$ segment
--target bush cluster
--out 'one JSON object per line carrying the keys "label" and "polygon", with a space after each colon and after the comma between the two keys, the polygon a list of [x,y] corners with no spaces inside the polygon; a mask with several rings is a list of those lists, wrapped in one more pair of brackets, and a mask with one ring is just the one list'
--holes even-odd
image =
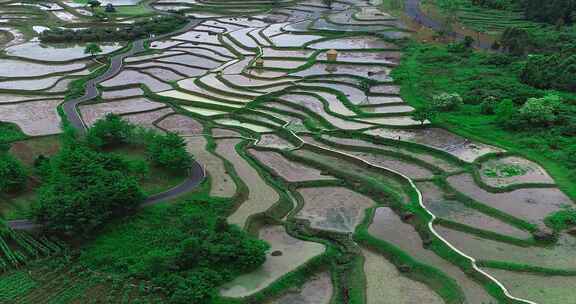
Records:
{"label": "bush cluster", "polygon": [[[413,114],[413,118],[419,121],[435,119],[454,125],[476,130],[478,132],[493,132],[505,137],[515,138],[513,144],[532,153],[537,153],[558,162],[576,179],[576,96],[566,91],[554,91],[532,86],[524,82],[525,67],[532,57],[464,51],[455,52],[447,46],[427,46],[417,45],[408,49],[407,53],[400,67],[393,72],[394,78],[402,83],[412,84],[410,94],[416,94],[421,104]],[[446,111],[435,111],[433,98],[443,92],[456,93],[462,97],[463,105]],[[534,72],[570,80],[574,78],[556,70],[554,65],[543,66]]]}
{"label": "bush cluster", "polygon": [[141,144],[146,145],[148,157],[153,164],[171,170],[178,171],[185,170],[191,167],[192,161],[192,156],[186,151],[186,144],[183,138],[177,134],[172,132],[164,133],[159,133],[146,129],[138,128],[115,114],[107,114],[104,118],[97,121],[92,128],[88,129],[86,140],[92,147],[99,149],[108,146],[112,146],[124,144]]}
{"label": "bush cluster", "polygon": [[90,268],[152,281],[154,285],[162,287],[167,295],[167,302],[175,304],[186,303],[204,304],[213,303],[213,299],[217,296],[219,287],[240,274],[252,271],[264,263],[269,245],[241,230],[238,226],[227,224],[225,217],[232,204],[231,200],[200,196],[169,205],[159,205],[143,211],[131,220],[112,228],[84,251],[80,259],[82,263]]}
{"label": "bush cluster", "polygon": [[143,21],[136,22],[132,25],[121,27],[114,26],[112,27],[90,27],[85,29],[77,30],[54,28],[42,32],[39,36],[40,42],[51,43],[57,43],[73,41],[78,42],[124,41],[131,41],[146,38],[153,34],[156,35],[168,33],[186,24],[186,18],[176,15],[164,16],[156,17]]}
{"label": "bush cluster", "polygon": [[576,0],[552,0],[548,1],[536,0],[470,0],[473,5],[487,8],[505,10],[510,10],[518,8],[522,8],[526,18],[534,21],[553,24],[570,24],[576,21]]}
{"label": "bush cluster", "polygon": [[165,134],[154,134],[150,136],[147,145],[147,152],[152,162],[157,165],[172,170],[184,170],[190,168],[192,163],[192,159],[186,148],[186,144],[183,138],[178,135],[179,134],[169,132]]}
{"label": "bush cluster", "polygon": [[25,185],[28,178],[28,174],[26,170],[20,161],[6,151],[0,150],[0,193],[15,191],[22,189]]}
{"label": "bush cluster", "polygon": [[576,48],[566,52],[549,55],[536,55],[530,56],[523,69],[520,76],[522,81],[530,86],[542,89],[555,89],[576,92],[576,52]]}
{"label": "bush cluster", "polygon": [[48,230],[76,236],[89,236],[110,220],[131,212],[144,201],[145,196],[139,184],[139,178],[149,171],[146,161],[129,159],[116,154],[103,152],[101,148],[141,142],[147,145],[151,162],[159,166],[178,171],[184,170],[190,166],[192,159],[185,149],[185,143],[181,137],[173,133],[159,134],[139,129],[115,114],[110,114],[98,121],[88,130],[85,138],[80,139],[75,136],[73,130],[67,129],[63,138],[63,148],[53,157],[39,159],[36,163],[38,175],[42,178],[42,185],[39,190],[35,211],[36,220],[45,224]]}
{"label": "bush cluster", "polygon": [[42,178],[43,183],[38,192],[37,201],[34,207],[34,211],[37,221],[43,223],[48,230],[69,235],[82,236],[88,236],[110,219],[123,215],[133,210],[144,201],[145,197],[136,177],[132,175],[130,161],[113,154],[107,154],[94,150],[81,143],[74,146],[68,146],[64,148],[51,158],[40,163],[38,169]]}
{"label": "bush cluster", "polygon": [[576,209],[572,208],[565,208],[565,209],[555,212],[547,216],[544,220],[545,224],[552,229],[557,232],[572,227],[576,226]]}
{"label": "bush cluster", "polygon": [[430,103],[433,109],[440,111],[451,111],[459,108],[463,104],[463,100],[461,96],[457,93],[440,93],[442,94],[434,95]]}
{"label": "bush cluster", "polygon": [[567,24],[573,23],[576,19],[576,0],[552,0],[548,1],[536,0],[517,0],[524,8],[525,16],[529,19],[541,22],[556,24],[560,23]]}

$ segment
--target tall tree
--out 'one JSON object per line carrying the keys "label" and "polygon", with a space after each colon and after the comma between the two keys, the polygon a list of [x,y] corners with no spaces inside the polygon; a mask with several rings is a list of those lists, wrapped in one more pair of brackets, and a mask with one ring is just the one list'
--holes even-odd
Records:
{"label": "tall tree", "polygon": [[184,169],[190,168],[192,163],[192,158],[186,149],[186,144],[183,138],[177,134],[172,132],[165,134],[154,134],[148,143],[147,150],[149,156],[153,163],[155,164],[169,169],[178,171]]}
{"label": "tall tree", "polygon": [[85,48],[84,50],[84,54],[89,54],[93,57],[97,55],[98,54],[102,53],[102,49],[101,48],[98,44],[94,43],[88,43]]}

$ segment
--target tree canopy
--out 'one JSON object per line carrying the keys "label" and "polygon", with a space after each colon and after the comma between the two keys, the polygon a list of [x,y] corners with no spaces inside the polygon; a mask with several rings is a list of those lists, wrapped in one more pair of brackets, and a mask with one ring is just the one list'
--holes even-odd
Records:
{"label": "tree canopy", "polygon": [[559,23],[570,24],[576,21],[576,0],[549,0],[545,1],[539,0],[522,0],[521,3],[523,5],[526,17],[536,21],[554,24]]}
{"label": "tree canopy", "polygon": [[130,166],[128,161],[114,154],[107,154],[93,150],[82,144],[75,146],[66,147],[42,165],[43,184],[39,190],[35,213],[37,221],[46,224],[46,229],[66,234],[80,236],[89,235],[107,221],[116,216],[124,214],[136,208],[145,198],[136,178],[130,174]]}
{"label": "tree canopy", "polygon": [[88,130],[86,139],[89,144],[95,147],[102,147],[112,145],[124,144],[128,143],[134,135],[135,126],[115,114],[109,113],[104,118],[99,120]]}
{"label": "tree canopy", "polygon": [[0,151],[0,193],[5,192],[18,190],[24,186],[27,181],[28,175],[23,165],[14,157],[6,151]]}
{"label": "tree canopy", "polygon": [[182,200],[171,205],[157,205],[142,211],[130,221],[118,224],[108,230],[84,251],[80,259],[81,263],[91,268],[96,268],[101,271],[136,277],[152,281],[155,285],[163,287],[168,296],[167,302],[173,304],[204,304],[213,303],[213,298],[218,292],[218,288],[238,275],[255,270],[264,263],[269,245],[244,231],[237,226],[228,224],[225,217],[231,209],[233,200],[196,195],[192,198]]}
{"label": "tree canopy", "polygon": [[94,43],[88,43],[85,48],[84,51],[85,54],[89,54],[92,56],[94,56],[102,52],[102,50],[98,44]]}
{"label": "tree canopy", "polygon": [[169,132],[165,134],[153,134],[147,141],[147,150],[149,157],[154,164],[173,170],[180,170],[190,168],[192,163],[192,156],[187,152],[185,140],[176,133]]}

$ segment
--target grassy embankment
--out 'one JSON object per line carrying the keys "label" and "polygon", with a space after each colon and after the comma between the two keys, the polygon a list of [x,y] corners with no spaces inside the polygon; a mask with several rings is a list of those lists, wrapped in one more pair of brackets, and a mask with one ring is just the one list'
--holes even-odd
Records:
{"label": "grassy embankment", "polygon": [[[524,59],[516,59],[507,65],[494,59],[494,55],[474,51],[462,53],[451,53],[448,46],[430,46],[414,43],[407,47],[400,66],[392,74],[402,87],[401,95],[409,104],[417,108],[422,107],[436,94],[444,92],[461,94],[465,101],[477,99],[476,95],[488,88],[501,95],[509,95],[512,99],[523,93],[541,95],[551,92],[531,88],[521,83],[517,75]],[[513,130],[502,127],[497,121],[497,115],[482,114],[480,102],[474,104],[467,104],[453,111],[438,113],[433,120],[434,124],[466,137],[504,148],[510,152],[516,152],[540,164],[553,176],[559,187],[573,199],[576,199],[576,185],[574,181],[576,170],[573,164],[568,163],[576,142],[574,137],[564,136],[557,127]],[[574,95],[564,92],[555,92],[568,101],[576,99]]]}

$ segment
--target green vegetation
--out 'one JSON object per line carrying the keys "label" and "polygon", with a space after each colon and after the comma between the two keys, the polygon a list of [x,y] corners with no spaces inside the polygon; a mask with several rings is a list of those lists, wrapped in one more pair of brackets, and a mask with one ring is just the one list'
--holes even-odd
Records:
{"label": "green vegetation", "polygon": [[523,82],[537,88],[546,89],[557,89],[576,92],[576,56],[573,47],[554,54],[546,55],[538,55],[530,56],[521,73],[521,78]]}
{"label": "green vegetation", "polygon": [[569,24],[576,21],[576,17],[574,14],[576,11],[576,1],[572,0],[557,0],[544,2],[537,0],[521,0],[523,1],[516,0],[523,7],[527,18],[540,22],[545,22],[555,24]]}
{"label": "green vegetation", "polygon": [[16,125],[8,123],[2,122],[0,122],[0,144],[5,143],[11,142],[24,139],[26,137],[22,132]]}
{"label": "green vegetation", "polygon": [[551,214],[545,218],[545,224],[552,229],[557,232],[576,226],[576,209],[569,207],[564,208],[566,209],[555,212]]}
{"label": "green vegetation", "polygon": [[91,269],[129,277],[151,280],[156,286],[161,286],[167,293],[171,303],[210,303],[217,294],[219,286],[240,274],[254,270],[265,261],[265,252],[269,248],[267,244],[242,231],[239,227],[227,224],[224,216],[233,208],[231,200],[195,195],[188,199],[172,205],[160,205],[148,208],[128,220],[111,226],[83,251],[79,262]]}
{"label": "green vegetation", "polygon": [[164,134],[154,134],[149,137],[147,148],[148,155],[153,163],[158,165],[175,171],[180,170],[185,170],[191,167],[192,159],[186,150],[186,144],[183,138],[175,133],[168,133]]}
{"label": "green vegetation", "polygon": [[[44,268],[27,262],[56,252],[64,246],[0,226],[0,270],[11,271],[0,278],[0,301],[20,303],[185,303],[240,304],[294,301],[318,304],[320,293],[308,298],[314,273],[331,274],[326,290],[334,290],[323,302],[360,304],[379,300],[374,288],[370,264],[364,265],[362,253],[367,248],[397,267],[402,276],[428,285],[431,296],[447,303],[482,302],[515,303],[500,285],[472,266],[480,266],[539,273],[574,275],[572,270],[545,268],[533,264],[562,268],[569,259],[548,259],[539,252],[561,248],[567,244],[542,241],[576,224],[576,213],[571,208],[550,214],[545,221],[556,233],[540,225],[557,200],[566,201],[546,175],[540,179],[535,174],[502,183],[480,177],[514,177],[539,168],[487,162],[510,156],[527,156],[545,166],[563,188],[576,197],[575,123],[574,118],[573,71],[569,24],[557,24],[535,29],[514,0],[438,0],[453,18],[461,16],[457,4],[466,2],[468,20],[483,28],[509,28],[494,47],[503,53],[480,53],[472,50],[476,37],[467,36],[462,43],[439,46],[409,45],[394,78],[402,85],[402,97],[388,77],[405,41],[393,39],[407,33],[393,30],[388,14],[361,5],[323,0],[326,7],[337,6],[340,12],[318,14],[318,20],[290,25],[300,32],[271,36],[278,31],[278,19],[286,10],[251,19],[252,11],[292,5],[299,16],[310,5],[281,1],[240,4],[212,1],[178,5],[155,3],[105,10],[97,0],[88,0],[95,17],[81,15],[72,8],[67,9],[84,28],[85,21],[106,21],[72,33],[65,30],[47,31],[46,38],[88,41],[147,38],[146,30],[126,23],[143,21],[139,9],[184,7],[187,14],[209,13],[243,16],[212,19],[171,42],[158,45],[125,61],[114,88],[99,82],[106,94],[81,106],[81,110],[118,98],[107,105],[144,98],[171,106],[148,109],[127,105],[122,115],[155,124],[167,134],[139,128],[112,114],[96,122],[82,139],[71,133],[63,114],[65,132],[60,148],[31,154],[25,142],[14,142],[11,151],[33,175],[25,190],[14,195],[21,201],[37,200],[33,212],[49,233],[67,234],[73,246],[59,258],[51,258]],[[147,195],[160,192],[179,182],[193,162],[186,149],[195,151],[208,172],[206,181],[184,199],[158,204],[141,204]],[[301,187],[342,187],[371,198],[367,214],[358,213],[358,204],[348,207],[349,196],[334,195],[334,204],[320,204],[317,196],[304,194]],[[301,52],[318,35],[333,48],[365,47],[341,52],[342,61],[325,66],[322,51]],[[84,95],[86,80],[102,74],[110,65],[101,65],[99,70],[70,84],[66,101]],[[293,238],[323,244],[301,258],[291,254],[298,245]],[[255,64],[248,50],[256,51],[268,62],[256,73],[241,73]],[[225,65],[224,72],[195,77],[187,72],[198,64],[198,70],[218,70],[213,67]],[[491,257],[492,249],[502,261],[475,262],[461,253],[468,252],[475,258]],[[169,85],[187,99],[171,98],[161,92]],[[392,280],[399,278],[396,270],[386,267],[380,277]],[[385,23],[386,44],[371,29]],[[507,149],[505,153],[477,143],[481,140]],[[5,138],[19,138],[17,127],[6,124],[0,127],[17,132]],[[99,54],[99,45],[90,43],[85,53]],[[244,229],[230,224],[240,212]],[[168,130],[181,130],[191,137],[185,140]],[[235,280],[224,288],[231,298],[220,297],[222,284]],[[436,126],[454,130],[467,138],[454,136]],[[264,189],[279,198],[265,201]],[[218,33],[220,26],[242,30]],[[301,133],[302,139],[287,130],[286,125]],[[265,268],[261,268],[267,251],[271,251]],[[268,127],[264,136],[254,125]],[[508,262],[506,249],[518,264]],[[272,245],[256,239],[257,232]],[[413,113],[402,98],[417,108]],[[272,26],[263,30],[261,19]],[[519,204],[498,204],[519,199]],[[29,223],[11,222],[15,228]],[[0,196],[13,200],[12,192]],[[296,67],[294,55],[303,65]],[[419,127],[407,115],[422,123]],[[272,225],[281,230],[265,230]]]}
{"label": "green vegetation", "polygon": [[6,151],[0,151],[0,193],[6,192],[10,192],[20,190],[24,187],[27,181],[28,175],[24,167],[19,160]]}
{"label": "green vegetation", "polygon": [[136,177],[131,174],[135,173],[133,163],[117,155],[107,154],[93,150],[79,142],[77,144],[64,147],[59,153],[48,160],[43,161],[39,166],[41,173],[43,184],[39,190],[35,214],[37,221],[46,225],[45,229],[71,235],[84,236],[91,234],[104,223],[112,218],[123,215],[135,209],[139,204],[143,202],[145,197]]}
{"label": "green vegetation", "polygon": [[186,18],[175,15],[163,16],[151,18],[143,21],[138,21],[131,25],[124,27],[102,27],[73,30],[56,28],[44,31],[39,35],[40,41],[48,43],[52,43],[72,41],[85,42],[120,41],[132,41],[149,37],[151,34],[156,35],[172,32],[186,24]]}
{"label": "green vegetation", "polygon": [[84,52],[85,54],[89,54],[93,57],[102,52],[102,50],[98,44],[94,43],[88,43],[85,48]]}
{"label": "green vegetation", "polygon": [[107,146],[112,146],[131,143],[129,142],[133,140],[135,127],[127,121],[119,116],[111,113],[106,115],[104,119],[99,120],[87,131],[86,140],[92,147],[101,148]]}
{"label": "green vegetation", "polygon": [[576,107],[571,101],[575,99],[574,95],[564,92],[543,91],[523,83],[520,76],[527,59],[503,54],[491,54],[456,48],[451,45],[445,46],[428,46],[414,43],[407,48],[405,56],[399,68],[393,71],[394,78],[402,85],[402,95],[410,103],[420,109],[428,109],[434,96],[444,93],[458,94],[462,97],[463,105],[454,109],[438,111],[426,116],[434,122],[463,135],[479,139],[523,154],[544,165],[553,174],[560,186],[572,196],[576,198],[576,188],[572,180],[576,177],[576,120]]}
{"label": "green vegetation", "polygon": [[191,157],[187,152],[182,138],[172,133],[163,135],[141,130],[137,133],[135,126],[115,115],[109,115],[98,121],[88,130],[86,138],[78,139],[69,130],[64,136],[64,147],[55,155],[49,158],[39,157],[35,164],[38,174],[42,180],[34,212],[37,221],[46,225],[47,230],[78,236],[87,236],[92,234],[106,222],[116,217],[125,215],[131,212],[145,200],[145,193],[139,182],[147,176],[150,170],[147,162],[143,158],[126,157],[120,154],[103,152],[102,147],[116,147],[140,141],[148,142],[149,158],[154,164],[173,172],[183,172],[191,165]]}
{"label": "green vegetation", "polygon": [[509,164],[505,165],[499,165],[495,167],[486,169],[482,172],[485,176],[495,178],[504,178],[524,175],[527,171],[526,169],[518,165]]}

